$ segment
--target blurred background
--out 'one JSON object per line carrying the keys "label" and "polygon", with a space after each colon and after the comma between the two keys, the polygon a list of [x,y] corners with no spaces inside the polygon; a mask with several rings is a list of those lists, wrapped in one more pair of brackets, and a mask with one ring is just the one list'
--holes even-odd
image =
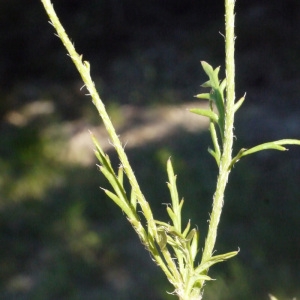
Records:
{"label": "blurred background", "polygon": [[[95,109],[82,86],[80,78],[51,26],[40,1],[1,0],[0,6],[0,299],[72,299],[137,299],[154,300],[175,299],[166,278],[154,264],[120,210],[107,198],[99,187],[109,187],[97,169],[88,129],[96,133],[116,168],[119,164]],[[168,156],[172,156],[180,194],[185,200],[184,219],[200,229],[201,248],[204,242],[217,172],[213,159],[206,151],[211,144],[206,120],[191,115],[186,109],[204,105],[192,96],[204,91],[199,85],[207,80],[199,62],[206,60],[215,67],[221,65],[224,78],[224,46],[223,1],[211,0],[67,0],[63,1],[53,0],[55,9],[77,49],[91,64],[92,76],[120,135],[143,191],[154,210],[156,217],[166,220],[165,203],[170,203],[165,167]],[[238,257],[212,268],[210,275],[218,280],[207,284],[205,299],[268,299],[269,292],[281,299],[300,298],[300,149],[291,145],[289,152],[267,151],[245,158],[235,166],[231,174],[216,248],[218,254],[240,249]],[[285,138],[300,138],[300,106],[299,102],[300,76],[300,2],[296,0],[237,1],[236,35],[237,99],[247,92],[246,101],[236,118],[236,137],[235,153],[242,147],[250,147],[266,141]]]}

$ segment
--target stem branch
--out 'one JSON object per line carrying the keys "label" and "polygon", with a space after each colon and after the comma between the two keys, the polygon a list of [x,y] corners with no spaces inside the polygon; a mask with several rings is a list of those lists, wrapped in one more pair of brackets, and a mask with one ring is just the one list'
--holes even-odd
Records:
{"label": "stem branch", "polygon": [[148,222],[148,226],[151,228],[155,227],[151,211],[149,211],[148,203],[142,193],[133,171],[130,165],[126,154],[119,138],[107,113],[104,105],[99,96],[94,83],[90,75],[90,67],[88,61],[82,61],[82,55],[79,55],[76,51],[59,20],[55,12],[50,0],[41,0],[53,26],[57,32],[58,37],[61,39],[69,55],[77,69],[88,91],[97,110],[103,121],[104,125],[117,152],[124,170],[136,195],[139,203],[144,213],[146,212],[149,217]]}
{"label": "stem branch", "polygon": [[229,167],[232,157],[233,133],[235,93],[235,74],[234,51],[234,8],[235,0],[225,0],[225,41],[226,63],[226,90],[225,113],[225,120],[224,139],[223,150],[220,162],[219,170],[219,174],[213,201],[213,205],[210,219],[208,232],[205,244],[202,259],[202,263],[210,259],[213,253],[216,241],[218,224],[219,224],[224,200],[224,194],[230,172]]}

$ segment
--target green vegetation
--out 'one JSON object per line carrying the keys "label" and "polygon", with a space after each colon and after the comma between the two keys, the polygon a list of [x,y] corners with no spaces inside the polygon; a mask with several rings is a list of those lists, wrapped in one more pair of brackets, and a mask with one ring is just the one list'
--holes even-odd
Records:
{"label": "green vegetation", "polygon": [[[209,100],[209,110],[192,109],[191,111],[209,118],[211,135],[214,146],[213,150],[209,149],[210,154],[216,159],[219,170],[213,201],[213,205],[209,223],[209,228],[200,263],[197,264],[197,257],[199,249],[199,233],[197,229],[190,229],[190,220],[182,230],[181,212],[184,201],[179,199],[173,167],[170,158],[167,163],[168,183],[172,204],[167,204],[167,212],[171,221],[165,222],[154,219],[151,208],[141,190],[122,144],[99,96],[90,74],[90,63],[82,60],[82,56],[77,53],[55,13],[50,1],[42,0],[44,6],[50,19],[50,24],[54,27],[67,50],[69,55],[81,76],[88,93],[97,109],[120,160],[120,165],[116,173],[113,168],[109,157],[103,150],[93,135],[92,139],[96,147],[95,153],[100,163],[100,170],[113,188],[113,192],[107,189],[103,189],[106,194],[113,202],[119,206],[124,213],[139,237],[141,242],[150,253],[153,259],[166,275],[169,281],[174,287],[174,293],[180,300],[202,299],[205,282],[213,279],[207,275],[211,266],[235,256],[237,251],[219,255],[214,255],[217,232],[223,206],[225,189],[231,169],[242,157],[259,151],[273,149],[283,151],[287,149],[283,145],[289,144],[300,145],[300,140],[290,139],[264,143],[249,149],[242,148],[232,160],[232,155],[234,115],[244,102],[244,97],[235,103],[234,16],[234,0],[225,0],[225,51],[226,79],[220,81],[218,76],[219,68],[214,70],[209,64],[202,62],[202,66],[210,80],[202,86],[212,88],[209,94],[199,94],[197,98],[203,98]],[[124,177],[127,177],[131,190],[129,196],[124,185]],[[218,124],[221,142],[219,142],[215,128],[215,124]],[[143,222],[139,213],[140,208],[144,219]],[[214,113],[214,104],[218,113]],[[226,89],[226,96],[223,94]]]}
{"label": "green vegetation", "polygon": [[[81,114],[83,119],[98,125],[97,116],[79,96],[69,107],[70,102],[60,103],[60,95],[70,89],[67,83],[64,89],[60,88],[55,95],[51,86],[39,97],[51,105],[56,103],[51,115],[36,115],[25,124],[10,115],[9,124],[1,138],[1,183],[1,298],[6,299],[113,299],[175,299],[164,291],[173,292],[166,279],[158,274],[143,246],[138,244],[120,212],[104,196],[99,187],[111,188],[92,166],[89,156],[92,146],[78,152],[77,156],[71,155],[67,150],[81,125],[88,136],[87,127],[95,132],[92,125],[82,126],[82,121],[72,121]],[[209,271],[209,276],[218,280],[206,284],[205,299],[265,299],[270,292],[280,299],[290,299],[299,295],[298,255],[295,228],[299,227],[298,215],[299,201],[297,150],[292,150],[286,155],[270,151],[252,158],[242,159],[232,172],[217,242],[217,254],[241,248],[238,257],[223,264],[218,264]],[[210,141],[209,133],[190,133],[180,128],[159,140],[133,148],[128,141],[125,149],[142,190],[149,200],[155,219],[168,220],[168,214],[163,203],[170,203],[168,189],[164,183],[167,177],[164,166],[171,155],[174,169],[178,175],[177,185],[180,195],[184,195],[185,203],[182,212],[182,224],[186,225],[191,219],[191,229],[196,226],[200,235],[199,249],[203,249],[208,216],[217,173],[214,162],[220,163],[216,154],[217,144],[222,151],[222,139],[219,133],[218,119],[215,123],[220,145]],[[241,109],[237,115],[235,153],[239,153],[236,160],[245,155],[245,151],[239,152],[242,147],[265,143],[267,136],[253,141],[246,124],[252,117]],[[182,97],[166,84],[162,89],[157,91],[151,87],[146,93],[137,86],[132,93],[129,101],[138,102],[149,97],[148,101],[173,103]],[[110,113],[120,126],[128,126],[126,119],[126,107],[118,106],[115,95],[108,98],[114,103],[108,103]],[[119,159],[111,148],[105,148],[114,170],[118,169]],[[142,67],[151,75],[154,69],[149,59]],[[268,125],[273,116],[272,110],[269,116],[261,115],[262,124]],[[132,64],[123,57],[118,62],[124,70]],[[214,159],[205,154],[207,145],[211,146]],[[211,119],[219,116],[220,111],[215,110],[216,116],[211,113],[203,113]],[[121,75],[115,86],[125,87]],[[74,139],[76,148],[80,149],[80,139]],[[282,138],[283,132],[277,131],[275,139]],[[124,175],[124,189],[130,188]],[[101,139],[101,146],[108,144],[107,139]],[[96,79],[96,84],[101,91],[102,83]],[[201,59],[212,59],[201,53]],[[143,54],[139,54],[141,62],[145,62]],[[68,115],[68,123],[61,119]],[[72,34],[76,45],[78,39]],[[51,70],[60,69],[61,64]],[[76,94],[80,86],[75,86]],[[27,115],[19,110],[21,116]],[[186,112],[188,120],[191,114]]]}

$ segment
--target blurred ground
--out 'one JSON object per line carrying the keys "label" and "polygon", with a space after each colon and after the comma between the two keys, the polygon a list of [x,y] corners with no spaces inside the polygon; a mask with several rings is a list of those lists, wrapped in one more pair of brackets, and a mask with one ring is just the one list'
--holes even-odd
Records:
{"label": "blurred ground", "polygon": [[[95,133],[117,167],[118,161],[92,104],[80,89],[82,85],[59,40],[55,37],[39,1],[4,1],[0,3],[0,258],[0,299],[10,299],[174,299],[164,291],[173,291],[138,241],[123,215],[103,194],[99,187],[109,187],[96,168],[88,129]],[[166,218],[164,203],[169,202],[165,165],[168,157],[172,156],[178,178],[179,192],[185,199],[184,218],[199,227],[203,246],[216,173],[213,160],[206,151],[210,143],[206,120],[189,113],[186,109],[207,104],[194,101],[193,96],[201,91],[200,85],[206,79],[198,61],[205,60],[215,66],[224,65],[223,40],[219,32],[223,32],[223,7],[218,1],[170,0],[151,1],[121,0],[74,1],[54,1],[54,5],[77,48],[92,65],[92,75],[126,149],[144,193],[153,206],[157,217]],[[300,266],[299,212],[300,208],[300,150],[294,146],[287,153],[265,152],[241,161],[231,174],[217,247],[218,253],[240,248],[239,257],[212,269],[212,276],[219,280],[207,285],[205,299],[266,299],[269,292],[281,299],[299,298]],[[236,118],[236,150],[269,140],[300,137],[300,112],[299,97],[300,75],[300,43],[298,37],[300,26],[300,3],[295,0],[237,2],[236,48],[237,68],[237,98],[247,92],[246,102]]]}

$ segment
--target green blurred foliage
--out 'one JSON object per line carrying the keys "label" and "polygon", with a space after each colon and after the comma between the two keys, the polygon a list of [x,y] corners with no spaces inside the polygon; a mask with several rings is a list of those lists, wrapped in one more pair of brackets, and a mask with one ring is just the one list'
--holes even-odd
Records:
{"label": "green blurred foliage", "polygon": [[[140,243],[123,215],[98,187],[108,186],[94,164],[86,166],[66,158],[65,151],[72,136],[64,129],[69,126],[75,133],[83,120],[92,126],[101,123],[88,98],[83,97],[77,75],[58,40],[53,38],[53,31],[39,2],[15,1],[0,2],[0,43],[1,47],[0,80],[0,298],[5,300],[16,299],[146,299],[152,300],[173,299],[171,288]],[[215,66],[223,63],[223,41],[217,32],[222,30],[223,8],[219,1],[116,1],[95,1],[54,1],[54,5],[80,53],[91,62],[95,82],[114,121],[120,126],[126,126],[119,104],[133,104],[146,107],[166,103],[178,103],[192,100],[205,78],[198,61],[204,59]],[[205,299],[267,299],[267,294],[271,293],[282,299],[300,298],[299,251],[300,171],[299,150],[291,147],[288,153],[268,152],[244,159],[234,167],[229,183],[217,246],[218,253],[241,249],[238,257],[213,269],[211,275],[219,280],[207,284]],[[249,147],[266,140],[287,137],[299,138],[298,67],[300,62],[298,34],[299,28],[299,1],[265,1],[237,2],[237,78],[240,96],[247,88],[245,111],[241,110],[236,126],[237,143],[235,153],[242,147]],[[183,130],[170,135],[163,140],[127,150],[129,157],[143,190],[157,217],[166,219],[165,203],[170,202],[166,184],[167,176],[165,167],[168,156],[172,157],[180,194],[185,200],[183,219],[199,227],[201,247],[203,246],[217,171],[213,160],[206,151],[210,144],[209,133],[192,134]],[[37,114],[37,103],[51,103],[48,113]],[[248,114],[251,104],[260,105],[257,114]],[[119,164],[114,152],[109,151],[115,168]],[[27,109],[31,104],[35,104],[33,116]]]}

